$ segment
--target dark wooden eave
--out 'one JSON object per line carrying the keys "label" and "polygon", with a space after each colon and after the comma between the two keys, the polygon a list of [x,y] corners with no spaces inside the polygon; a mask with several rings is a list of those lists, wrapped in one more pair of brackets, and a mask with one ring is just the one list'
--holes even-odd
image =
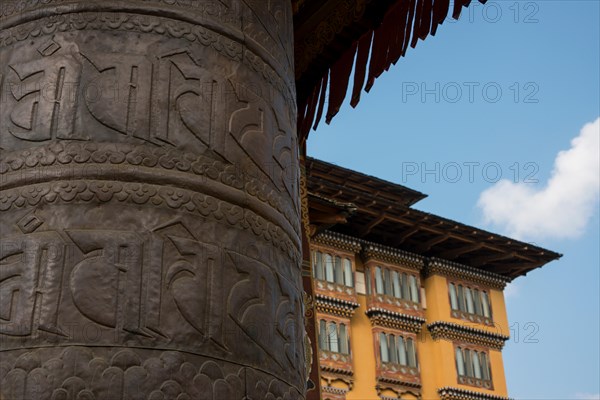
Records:
{"label": "dark wooden eave", "polygon": [[[294,14],[295,67],[298,111],[298,132],[301,143],[305,141],[311,128],[315,129],[324,115],[327,123],[337,114],[346,96],[348,89],[352,87],[350,104],[354,107],[358,104],[363,88],[368,92],[378,77],[405,55],[409,46],[414,48],[418,42],[435,33],[450,12],[451,0],[291,0]],[[451,13],[453,18],[458,19],[462,9],[470,4],[472,0],[453,0]],[[352,85],[350,80],[354,70]],[[487,0],[479,0],[482,4]]]}
{"label": "dark wooden eave", "polygon": [[309,236],[312,237],[338,224],[344,224],[348,222],[348,218],[356,212],[356,206],[353,204],[335,200],[321,195],[309,192],[308,194],[309,206],[309,213],[310,229]]}
{"label": "dark wooden eave", "polygon": [[[410,206],[427,197],[427,195],[404,186],[398,185],[392,183],[376,177],[367,175],[329,163],[306,156],[306,166],[310,171],[311,175],[311,179],[309,183],[310,191],[314,188],[313,193],[317,193],[327,197],[346,202],[359,203],[375,201],[382,202],[392,207],[401,204],[406,206]],[[332,190],[329,182],[335,183],[345,188]],[[319,185],[320,179],[327,180],[323,185]],[[368,196],[361,200],[361,199],[366,194]],[[373,201],[373,196],[378,199]]]}
{"label": "dark wooden eave", "polygon": [[[561,255],[529,243],[519,241],[422,211],[410,207],[415,201],[415,194],[424,195],[402,186],[314,159],[309,158],[307,162],[308,190],[333,201],[355,204],[356,210],[345,222],[328,227],[329,230],[429,257],[437,257],[502,275],[513,279],[562,256]],[[400,199],[403,195],[408,196],[404,201]],[[309,207],[314,207],[309,198]]]}

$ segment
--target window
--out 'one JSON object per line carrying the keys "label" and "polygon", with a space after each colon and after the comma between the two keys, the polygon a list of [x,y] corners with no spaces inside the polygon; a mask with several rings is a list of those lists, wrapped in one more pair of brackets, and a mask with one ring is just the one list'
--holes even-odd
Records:
{"label": "window", "polygon": [[461,284],[449,283],[449,289],[450,303],[452,310],[459,311],[488,318],[491,318],[491,309],[489,295],[486,291],[480,289],[468,287]]}
{"label": "window", "polygon": [[334,282],[333,260],[333,257],[329,254],[325,254],[325,280],[330,282]]}
{"label": "window", "polygon": [[353,273],[352,268],[351,262],[348,258],[344,258],[343,261],[343,265],[344,271],[343,269],[344,279],[344,285],[348,287],[353,287],[354,285]]}
{"label": "window", "polygon": [[[418,281],[415,275],[405,273],[378,266],[374,266],[375,293],[378,294],[385,295],[418,303],[419,301],[419,294]],[[368,282],[368,294],[370,294],[370,278],[367,271]]]}
{"label": "window", "polygon": [[456,356],[456,365],[459,383],[472,385],[480,387],[491,388],[491,373],[488,358],[488,354],[482,350],[469,349],[462,346],[458,346],[455,348]]}
{"label": "window", "polygon": [[344,354],[350,354],[350,347],[348,329],[345,323],[339,323],[331,321],[327,321],[322,319],[319,322],[319,346],[321,350]]}
{"label": "window", "polygon": [[415,276],[410,274],[409,278],[410,294],[410,299],[414,302],[418,302],[419,300],[419,296],[417,286],[417,281]]}
{"label": "window", "polygon": [[400,281],[400,274],[396,271],[395,270],[392,274],[392,278],[393,282],[392,281],[393,289],[393,296],[397,298],[402,298],[402,295]]}
{"label": "window", "polygon": [[450,284],[450,290],[449,288],[450,294],[451,309],[456,310],[458,309],[458,301],[457,296],[456,289],[454,284]]}
{"label": "window", "polygon": [[313,275],[315,279],[349,287],[354,287],[354,279],[352,266],[352,262],[349,258],[322,252],[316,250],[313,254]]}
{"label": "window", "polygon": [[375,285],[376,293],[379,294],[384,294],[383,276],[381,267],[377,266],[376,268],[375,266]]}
{"label": "window", "polygon": [[381,362],[401,365],[413,368],[417,368],[417,360],[414,340],[411,338],[406,338],[400,335],[391,333],[379,332],[379,342]]}

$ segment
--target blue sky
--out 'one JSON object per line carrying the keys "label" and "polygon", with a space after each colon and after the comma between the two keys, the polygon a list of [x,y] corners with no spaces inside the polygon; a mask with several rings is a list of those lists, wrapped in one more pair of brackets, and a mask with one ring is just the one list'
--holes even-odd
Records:
{"label": "blue sky", "polygon": [[503,351],[510,397],[521,399],[600,399],[600,337],[599,320],[600,310],[598,170],[598,125],[589,125],[600,117],[600,2],[596,0],[520,1],[506,0],[480,5],[465,11],[460,21],[444,23],[437,35],[422,42],[380,78],[354,111],[346,104],[330,126],[323,124],[309,137],[308,155],[414,188],[430,196],[415,207],[442,216],[535,243],[564,254],[563,258],[516,280],[507,290],[507,305],[512,337]]}

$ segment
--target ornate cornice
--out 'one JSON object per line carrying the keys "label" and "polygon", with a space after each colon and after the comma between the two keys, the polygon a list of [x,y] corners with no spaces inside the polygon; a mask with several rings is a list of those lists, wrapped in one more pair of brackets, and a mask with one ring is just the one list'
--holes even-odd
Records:
{"label": "ornate cornice", "polygon": [[359,307],[359,304],[354,302],[349,301],[333,297],[326,296],[316,292],[315,297],[315,303],[317,311],[342,317],[351,318],[355,311],[355,309]]}
{"label": "ornate cornice", "polygon": [[452,387],[442,387],[437,390],[441,400],[512,400],[507,397],[494,394],[483,393],[469,390],[456,388]]}
{"label": "ornate cornice", "polygon": [[442,339],[463,341],[477,345],[492,348],[501,351],[506,341],[511,337],[496,333],[492,333],[481,329],[465,326],[450,322],[436,321],[426,325],[433,339],[436,340]]}
{"label": "ornate cornice", "polygon": [[[320,367],[322,371],[331,373],[336,374],[336,378],[337,377],[342,380],[342,377],[337,376],[337,375],[341,375],[351,377],[353,376],[353,372],[352,369],[346,369],[338,367],[335,367],[327,365],[321,365]],[[346,379],[348,378],[344,378],[344,380]]]}
{"label": "ornate cornice", "polygon": [[421,331],[422,326],[425,322],[424,318],[406,314],[399,313],[379,308],[370,308],[365,312],[374,326],[379,326],[392,328],[410,332],[417,334]]}
{"label": "ornate cornice", "polygon": [[329,386],[323,386],[321,387],[323,392],[328,393],[340,395],[344,395],[350,391],[347,389],[338,388]]}
{"label": "ornate cornice", "polygon": [[405,381],[400,379],[396,379],[383,377],[378,377],[377,379],[378,383],[384,383],[396,385],[400,385],[405,387],[416,388],[414,389],[419,389],[423,386],[421,384],[417,382],[413,382]]}
{"label": "ornate cornice", "polygon": [[364,241],[362,255],[364,260],[367,261],[371,259],[397,264],[419,271],[423,268],[425,258],[419,255],[394,248]]}
{"label": "ornate cornice", "polygon": [[479,269],[453,262],[433,257],[429,259],[424,271],[425,276],[440,275],[466,280],[500,290],[504,289],[507,283],[511,282],[511,279],[495,273]]}
{"label": "ornate cornice", "polygon": [[319,244],[354,253],[360,253],[364,261],[373,260],[395,264],[419,271],[424,267],[425,261],[425,257],[402,250],[378,244],[331,231],[326,231],[319,234],[312,239],[312,243]]}
{"label": "ornate cornice", "polygon": [[100,4],[80,2],[77,13],[56,14],[51,9],[43,10],[30,10],[0,21],[0,47],[6,47],[16,42],[27,40],[44,35],[81,30],[127,31],[158,34],[208,46],[224,56],[243,63],[259,74],[284,95],[285,100],[292,101],[296,97],[289,79],[289,67],[281,66],[274,56],[253,40],[251,36],[230,25],[200,16],[183,8],[178,10],[169,4],[169,13],[164,13],[160,17],[156,17],[156,5],[149,7],[141,2],[137,4],[129,4],[129,12],[122,11],[114,18],[117,3],[105,1]]}
{"label": "ornate cornice", "polygon": [[[237,167],[209,157],[179,150],[148,145],[135,145],[124,143],[63,142],[57,141],[43,146],[8,152],[0,151],[0,189],[6,189],[50,181],[68,180],[75,176],[93,176],[100,180],[110,180],[120,176],[122,180],[131,180],[129,173],[140,173],[150,168],[155,172],[160,171],[159,176],[162,181],[167,174],[172,182],[177,181],[180,187],[191,187],[191,181],[197,187],[201,185],[219,184],[242,191],[244,198],[256,199],[267,204],[284,216],[296,234],[300,236],[300,226],[297,221],[295,209],[280,199],[277,188],[267,179],[261,177],[257,170],[240,171]],[[207,189],[200,189],[200,193],[207,193]],[[150,183],[148,177],[145,182]]]}
{"label": "ornate cornice", "polygon": [[362,247],[361,243],[358,239],[335,232],[326,231],[319,234],[312,239],[312,243],[316,244],[320,244],[328,246],[341,250],[348,251],[352,253],[359,253]]}
{"label": "ornate cornice", "polygon": [[[328,388],[326,392],[339,395],[345,396],[346,393],[352,389],[354,382],[354,378],[352,370],[347,370],[334,368],[327,366],[321,365],[321,378],[327,382],[327,386],[322,386],[322,388]],[[340,388],[332,386],[332,383],[336,381],[340,381],[344,383],[348,386],[348,389]]]}
{"label": "ornate cornice", "polygon": [[[55,181],[4,190],[0,190],[0,211],[28,209],[38,205],[55,204],[99,204],[106,203],[167,208],[211,219],[239,227],[274,245],[285,252],[299,265],[301,260],[298,239],[279,226],[276,219],[267,220],[251,210],[243,209],[232,202],[224,201],[195,190],[143,183],[87,179],[89,180],[75,180]],[[243,198],[239,194],[238,199]]]}
{"label": "ornate cornice", "polygon": [[378,375],[376,389],[381,399],[392,399],[381,394],[385,390],[391,390],[397,393],[398,397],[401,397],[405,393],[409,393],[418,398],[419,400],[421,397],[421,389],[422,385],[417,382],[411,382],[399,379],[387,378],[379,376]]}
{"label": "ornate cornice", "polygon": [[[301,216],[302,225],[303,227],[305,236],[303,236],[303,240],[308,241],[309,246],[311,241],[310,232],[309,205],[307,184],[306,169],[303,163],[300,167],[300,194]],[[308,271],[312,270],[310,262],[308,266]]]}

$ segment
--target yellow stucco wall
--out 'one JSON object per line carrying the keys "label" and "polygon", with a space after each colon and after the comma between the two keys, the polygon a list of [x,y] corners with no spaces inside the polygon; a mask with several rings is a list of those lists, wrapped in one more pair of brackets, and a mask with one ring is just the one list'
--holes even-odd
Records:
{"label": "yellow stucco wall", "polygon": [[[482,389],[467,385],[458,384],[454,347],[454,342],[446,340],[433,340],[428,330],[424,327],[419,345],[420,352],[421,374],[423,384],[422,393],[424,399],[437,399],[437,389],[446,386],[450,386],[473,391],[503,396],[507,396],[507,390],[501,351],[490,349],[489,354],[493,386],[493,390]],[[424,280],[423,285],[425,289],[427,306],[426,313],[426,324],[436,321],[445,321],[476,328],[494,333],[508,335],[509,329],[503,293],[498,290],[489,289],[494,326],[487,326],[483,324],[478,324],[452,317],[448,292],[448,282],[445,276],[434,275]]]}
{"label": "yellow stucco wall", "polygon": [[490,297],[494,326],[490,326],[474,323],[457,318],[451,317],[451,311],[448,290],[448,281],[446,277],[438,275],[434,275],[424,280],[423,285],[426,292],[427,306],[426,315],[427,323],[438,321],[450,322],[472,327],[499,334],[509,335],[509,328],[503,292],[495,289],[488,289]]}
{"label": "yellow stucco wall", "polygon": [[[454,342],[447,340],[433,340],[425,324],[417,342],[417,354],[420,369],[423,399],[438,399],[438,388],[449,386],[462,389],[503,396],[508,396],[506,385],[501,351],[488,349],[493,386],[493,390],[482,389],[472,386],[459,384],[455,361]],[[373,338],[372,325],[365,313],[367,300],[366,296],[358,294],[359,305],[351,320],[351,347],[354,375],[353,389],[346,394],[346,400],[379,400],[376,389],[376,362]],[[448,292],[448,280],[445,276],[433,275],[421,281],[425,290],[426,304],[425,314],[426,324],[436,321],[450,322],[501,334],[508,335],[509,331],[503,293],[498,290],[489,290],[494,326],[487,326],[483,324],[477,324],[452,317]],[[357,271],[363,271],[362,264],[357,259]],[[407,394],[401,398],[414,399],[413,395]]]}
{"label": "yellow stucco wall", "polygon": [[[378,399],[376,388],[376,364],[375,351],[373,343],[372,325],[366,314],[366,296],[362,295],[358,295],[359,308],[357,308],[351,321],[351,348],[355,380],[353,388],[346,396],[346,400],[363,400]],[[356,267],[362,270],[362,264]]]}
{"label": "yellow stucco wall", "polygon": [[495,332],[506,336],[510,336],[510,332],[505,303],[504,297],[504,293],[499,290],[494,290],[490,290],[490,295],[492,306],[493,318],[495,326]]}
{"label": "yellow stucco wall", "polygon": [[421,375],[423,384],[422,391],[422,395],[423,399],[438,399],[437,389],[443,387],[448,386],[485,393],[503,396],[508,396],[507,391],[504,372],[502,356],[501,351],[489,350],[491,375],[494,387],[493,390],[482,389],[467,385],[458,384],[453,342],[445,340],[434,341],[427,331],[423,333],[424,340],[420,342],[420,349]]}

